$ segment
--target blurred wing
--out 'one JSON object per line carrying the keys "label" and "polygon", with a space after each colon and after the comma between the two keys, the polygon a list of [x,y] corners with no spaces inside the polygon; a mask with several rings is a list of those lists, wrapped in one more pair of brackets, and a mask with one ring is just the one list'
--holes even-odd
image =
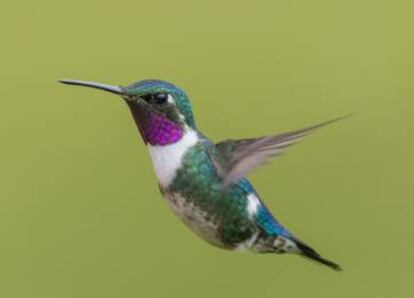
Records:
{"label": "blurred wing", "polygon": [[345,116],[328,121],[309,127],[290,132],[284,133],[278,135],[247,139],[237,140],[226,140],[216,144],[215,148],[214,161],[219,174],[222,178],[223,184],[226,187],[245,176],[256,168],[264,164],[267,160],[284,152],[286,148],[300,141],[305,136],[313,132],[317,129],[347,117]]}

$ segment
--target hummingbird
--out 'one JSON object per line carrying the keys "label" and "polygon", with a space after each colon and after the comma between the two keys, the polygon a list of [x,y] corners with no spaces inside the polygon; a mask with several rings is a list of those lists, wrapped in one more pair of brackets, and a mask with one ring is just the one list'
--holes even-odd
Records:
{"label": "hummingbird", "polygon": [[271,158],[280,155],[287,148],[319,128],[344,118],[338,118],[301,129],[279,134],[243,139],[229,139],[215,143],[203,134],[197,127],[189,98],[184,90],[174,84],[160,80],[142,80],[127,86],[116,86],[87,81],[73,80],[60,80],[61,83],[95,88],[113,93],[121,97],[129,107],[143,141],[148,149],[161,193],[172,210],[195,234],[212,245],[226,250],[246,250],[258,253],[295,254],[329,267],[337,271],[342,270],[339,265],[323,257],[315,250],[295,236],[275,218],[246,177],[249,173],[265,163]]}

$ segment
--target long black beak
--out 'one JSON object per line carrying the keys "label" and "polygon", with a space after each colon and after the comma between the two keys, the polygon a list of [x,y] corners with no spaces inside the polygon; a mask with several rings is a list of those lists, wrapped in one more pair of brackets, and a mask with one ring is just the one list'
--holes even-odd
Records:
{"label": "long black beak", "polygon": [[115,86],[104,84],[94,82],[77,80],[59,80],[59,82],[64,84],[82,86],[94,88],[106,91],[120,95],[124,94],[123,88],[119,86]]}

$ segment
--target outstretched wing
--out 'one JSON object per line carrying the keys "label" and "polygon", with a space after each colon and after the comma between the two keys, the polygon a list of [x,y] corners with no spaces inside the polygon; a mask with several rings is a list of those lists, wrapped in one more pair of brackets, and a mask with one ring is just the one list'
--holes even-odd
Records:
{"label": "outstretched wing", "polygon": [[305,136],[313,132],[317,129],[347,117],[346,116],[331,120],[312,126],[294,131],[271,136],[267,136],[255,138],[236,140],[226,140],[216,144],[214,150],[214,161],[218,172],[221,177],[225,188],[234,182],[245,176],[256,168],[263,164],[271,157],[279,155],[288,147],[298,142]]}

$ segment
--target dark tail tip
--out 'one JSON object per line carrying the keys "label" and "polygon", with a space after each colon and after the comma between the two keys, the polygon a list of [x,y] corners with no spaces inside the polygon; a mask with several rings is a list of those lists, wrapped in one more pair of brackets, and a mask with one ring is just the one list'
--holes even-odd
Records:
{"label": "dark tail tip", "polygon": [[342,271],[342,268],[337,264],[329,260],[323,258],[313,249],[307,245],[301,242],[296,240],[296,244],[300,250],[303,256],[316,262],[324,265],[336,271]]}

